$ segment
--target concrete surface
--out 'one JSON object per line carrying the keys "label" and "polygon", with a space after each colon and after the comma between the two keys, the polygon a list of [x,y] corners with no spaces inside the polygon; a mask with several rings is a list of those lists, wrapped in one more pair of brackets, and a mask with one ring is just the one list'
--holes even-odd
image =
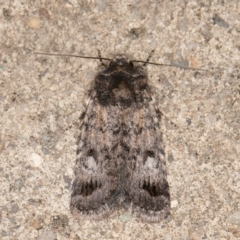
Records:
{"label": "concrete surface", "polygon": [[[130,239],[197,240],[204,239],[231,240],[240,238],[240,98],[240,66],[240,5],[238,0],[232,1],[217,0],[213,1],[141,1],[135,0],[121,1],[95,0],[81,1],[73,0],[59,1],[41,0],[32,1],[17,0],[0,2],[1,59],[0,66],[0,102],[1,112],[0,125],[1,129],[0,148],[0,239],[36,239],[40,240],[87,239]],[[147,66],[149,81],[159,98],[159,107],[166,117],[162,125],[168,160],[167,164],[172,206],[170,218],[158,224],[142,223],[129,212],[120,209],[103,221],[76,221],[69,212],[69,202],[75,162],[76,140],[79,133],[79,124],[78,119],[84,109],[84,96],[99,68],[99,61],[93,60],[34,55],[34,52],[80,54],[88,56],[97,56],[97,49],[101,50],[102,56],[110,57],[117,53],[127,53],[131,58],[145,60],[153,49],[156,49],[151,61],[205,69],[209,71],[186,70],[170,67]]]}

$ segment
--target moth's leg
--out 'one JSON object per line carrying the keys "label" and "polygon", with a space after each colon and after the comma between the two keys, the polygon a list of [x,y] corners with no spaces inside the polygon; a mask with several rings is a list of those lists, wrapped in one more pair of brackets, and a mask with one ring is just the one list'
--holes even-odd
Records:
{"label": "moth's leg", "polygon": [[146,58],[146,62],[142,65],[145,66],[146,66],[146,65],[149,61],[153,55],[155,51],[154,48],[150,53],[147,59]]}
{"label": "moth's leg", "polygon": [[101,52],[98,48],[98,55],[100,62],[103,67],[108,67],[108,65],[104,63],[103,64],[101,53]]}

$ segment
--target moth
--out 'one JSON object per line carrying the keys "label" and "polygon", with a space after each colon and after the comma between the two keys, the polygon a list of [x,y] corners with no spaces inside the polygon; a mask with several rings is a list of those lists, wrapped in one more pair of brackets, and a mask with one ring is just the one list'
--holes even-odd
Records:
{"label": "moth", "polygon": [[88,94],[87,109],[80,128],[81,132],[78,141],[77,157],[75,169],[75,179],[73,183],[70,207],[73,214],[83,219],[87,218],[98,219],[102,219],[111,213],[114,209],[120,205],[130,210],[143,220],[149,222],[159,222],[169,215],[170,201],[169,186],[167,179],[165,156],[160,125],[161,115],[158,110],[148,84],[147,74],[143,67],[135,67],[131,61],[124,55],[118,54],[105,69],[99,72],[95,78],[93,85]]}
{"label": "moth", "polygon": [[97,57],[89,57],[74,55],[37,53],[35,54],[88,58],[92,59],[109,60],[110,64],[97,74],[87,97],[87,107],[80,127],[81,133],[77,141],[78,146],[75,170],[75,179],[73,183],[70,205],[71,213],[81,219],[91,219],[100,220],[107,216],[118,207],[122,206],[134,213],[146,222],[159,222],[170,214],[170,202],[169,185],[167,181],[167,174],[164,147],[162,139],[162,132],[160,127],[161,115],[149,86],[147,74],[143,66],[134,66],[133,62],[139,62],[157,65],[170,66],[165,64],[152,63],[148,61],[130,60],[124,55],[118,54],[112,59]]}

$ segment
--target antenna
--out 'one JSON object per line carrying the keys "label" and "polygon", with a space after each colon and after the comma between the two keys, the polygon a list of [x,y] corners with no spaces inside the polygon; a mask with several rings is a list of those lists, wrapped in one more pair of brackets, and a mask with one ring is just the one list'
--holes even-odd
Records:
{"label": "antenna", "polygon": [[73,57],[79,58],[92,59],[97,59],[101,61],[102,60],[106,60],[111,61],[112,59],[100,57],[98,57],[84,56],[78,55],[62,54],[58,54],[46,53],[42,53],[36,52],[33,54],[43,55],[54,56],[58,56]]}
{"label": "antenna", "polygon": [[[65,54],[61,54],[45,53],[35,52],[34,54],[42,55],[53,56],[58,56],[73,57],[87,59],[97,59],[101,61],[102,64],[102,60],[112,61],[112,59],[103,57],[102,58],[100,54],[99,53],[99,57],[85,56],[77,55]],[[137,60],[131,60],[132,63],[143,63],[144,67],[147,64],[156,65],[156,66],[173,67],[186,69],[193,70],[197,70],[206,71],[208,70],[197,68],[192,68],[180,66],[177,66],[169,64],[165,64],[150,62],[148,60],[150,59],[150,55],[147,60],[147,61]]]}

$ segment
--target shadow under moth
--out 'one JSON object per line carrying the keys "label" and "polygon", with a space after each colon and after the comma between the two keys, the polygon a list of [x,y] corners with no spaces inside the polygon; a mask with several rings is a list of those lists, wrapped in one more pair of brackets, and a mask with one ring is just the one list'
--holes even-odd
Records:
{"label": "shadow under moth", "polygon": [[98,73],[88,95],[86,112],[81,125],[81,134],[78,140],[78,146],[74,180],[70,206],[72,214],[80,218],[101,219],[108,215],[118,206],[122,206],[129,209],[144,221],[149,222],[159,222],[169,215],[170,201],[169,186],[167,180],[165,157],[160,126],[161,115],[156,106],[148,84],[147,74],[142,67],[136,67],[123,55],[117,55],[110,63],[108,67]]}

